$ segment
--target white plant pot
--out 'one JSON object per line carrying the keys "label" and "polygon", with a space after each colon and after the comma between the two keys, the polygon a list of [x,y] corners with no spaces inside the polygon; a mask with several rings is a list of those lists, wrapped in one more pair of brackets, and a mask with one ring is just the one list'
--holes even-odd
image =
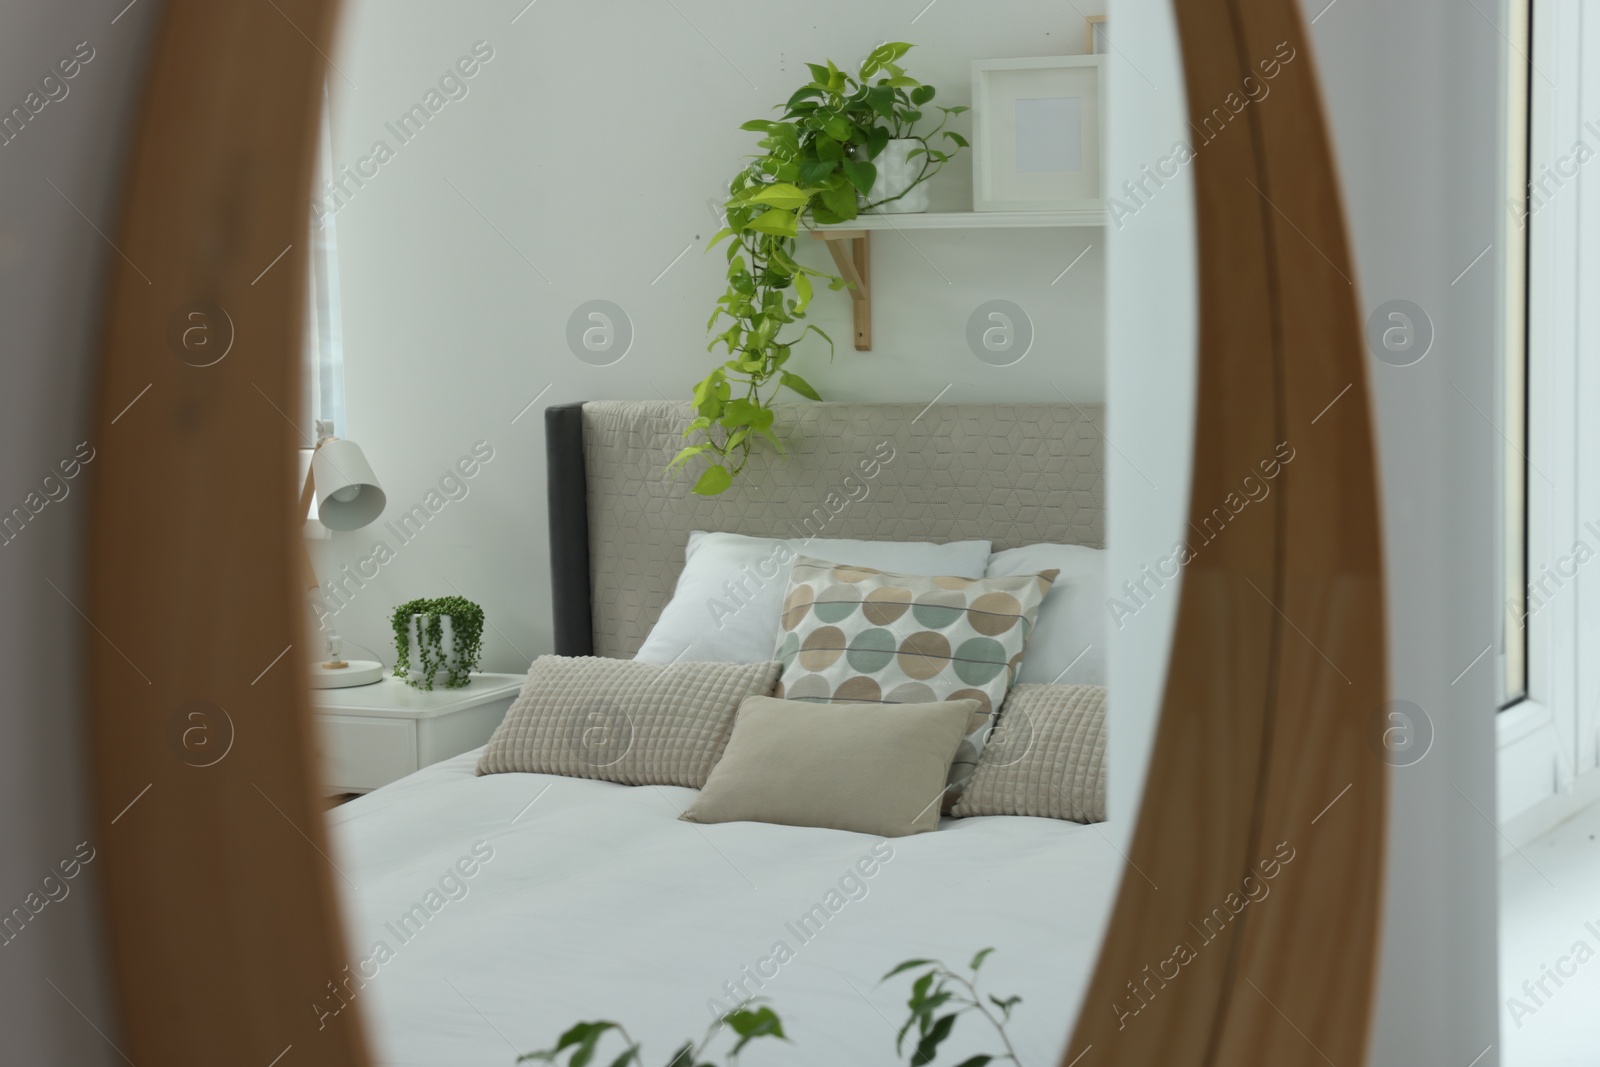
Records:
{"label": "white plant pot", "polygon": [[873,162],[876,167],[876,177],[869,195],[861,202],[875,204],[885,200],[889,201],[871,209],[873,213],[914,213],[927,212],[929,205],[928,183],[924,182],[907,192],[920,174],[926,161],[926,156],[908,158],[911,151],[923,147],[920,140],[908,139],[891,139]]}
{"label": "white plant pot", "polygon": [[421,641],[425,639],[427,615],[413,614],[407,624],[408,658],[407,683],[417,688],[442,687],[448,680],[451,671],[459,665],[453,630],[453,618],[447,615],[440,617],[440,646],[437,652],[437,663],[431,681],[423,672],[423,659],[421,653]]}

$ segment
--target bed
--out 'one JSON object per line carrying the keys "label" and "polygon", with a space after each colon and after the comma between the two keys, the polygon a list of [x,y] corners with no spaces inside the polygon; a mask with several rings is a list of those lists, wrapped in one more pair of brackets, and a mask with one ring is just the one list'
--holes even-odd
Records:
{"label": "bed", "polygon": [[[892,854],[834,916],[797,925],[879,840],[840,831],[743,823],[701,827],[676,819],[694,791],[672,787],[641,787],[540,775],[473,775],[476,752],[425,769],[333,811],[331,821],[350,942],[357,957],[373,957],[376,942],[386,941],[395,955],[355,997],[367,1014],[377,1063],[386,1067],[509,1067],[518,1053],[548,1047],[571,1022],[600,1018],[620,1020],[659,1063],[683,1040],[699,1037],[710,1017],[709,999],[730,1000],[725,985],[755,974],[794,1042],[752,1047],[745,1059],[754,1065],[878,1065],[893,1063],[894,1033],[904,1018],[905,982],[875,985],[900,960],[937,954],[964,965],[978,948],[998,949],[984,969],[988,991],[1025,997],[1010,1031],[1022,1064],[1054,1067],[1067,1040],[1066,1020],[1087,979],[1121,860],[1098,828],[1056,820],[1009,817],[944,819],[939,832],[888,841]],[[464,888],[418,930],[396,925],[479,840],[494,851]],[[965,1020],[939,1062],[959,1063],[967,1053],[994,1050],[976,1020]],[[791,961],[760,966],[780,940],[795,952]]]}
{"label": "bed", "polygon": [[[941,819],[939,831],[890,840],[836,830],[742,822],[703,826],[678,820],[697,791],[534,774],[475,775],[476,751],[415,773],[329,813],[349,937],[363,980],[348,985],[366,1013],[377,1061],[386,1067],[508,1065],[581,1019],[617,1019],[660,1063],[741,996],[761,995],[780,1013],[792,1043],[763,1043],[745,1053],[751,1064],[891,1064],[908,982],[877,983],[900,960],[933,955],[963,966],[979,948],[997,949],[984,968],[984,991],[1024,997],[1008,1032],[1023,1065],[1056,1064],[1096,952],[1122,860],[1097,826],[1016,816]],[[1098,545],[1104,529],[1099,408],[1073,405],[801,405],[779,414],[789,447],[785,456],[760,455],[733,491],[706,501],[659,477],[689,415],[667,403],[590,403],[547,412],[556,651],[626,658],[636,652],[672,591],[690,529],[797,537],[811,515],[827,536],[916,540],[992,539],[997,549],[1039,541]],[[826,502],[857,455],[890,440],[896,457],[842,510]],[[966,1018],[939,1056],[941,1064],[997,1048],[980,1019]]]}

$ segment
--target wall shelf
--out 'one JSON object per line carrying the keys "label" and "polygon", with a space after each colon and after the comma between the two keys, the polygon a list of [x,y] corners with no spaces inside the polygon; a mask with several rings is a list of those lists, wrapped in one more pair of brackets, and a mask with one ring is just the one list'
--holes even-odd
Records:
{"label": "wall shelf", "polygon": [[1029,229],[1103,226],[1108,218],[1104,207],[1083,209],[1033,212],[955,212],[887,214],[867,214],[847,223],[818,226],[810,232],[813,239],[824,241],[841,276],[849,282],[854,314],[854,348],[859,351],[870,351],[872,339],[870,241],[872,231],[882,230]]}
{"label": "wall shelf", "polygon": [[870,213],[846,223],[816,226],[815,234],[839,233],[852,230],[918,230],[1076,227],[1105,225],[1109,214],[1102,206],[1082,209],[1029,212],[997,212],[985,211],[905,213],[901,214]]}

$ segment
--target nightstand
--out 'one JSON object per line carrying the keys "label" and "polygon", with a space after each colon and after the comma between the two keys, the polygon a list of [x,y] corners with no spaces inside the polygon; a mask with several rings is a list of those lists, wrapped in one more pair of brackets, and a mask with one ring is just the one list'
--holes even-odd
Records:
{"label": "nightstand", "polygon": [[311,701],[316,722],[324,785],[329,793],[365,793],[437,762],[485,744],[520,691],[525,675],[474,672],[467,687],[421,691],[386,673],[380,682],[358,687],[312,690]]}

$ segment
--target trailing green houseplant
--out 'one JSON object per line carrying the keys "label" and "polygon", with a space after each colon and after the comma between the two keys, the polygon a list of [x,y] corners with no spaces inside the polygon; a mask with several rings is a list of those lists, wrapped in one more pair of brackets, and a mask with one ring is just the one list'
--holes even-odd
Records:
{"label": "trailing green houseplant", "polygon": [[[395,608],[391,620],[396,648],[395,676],[420,689],[432,690],[436,676],[443,667],[446,673],[445,688],[460,688],[469,684],[471,671],[479,664],[485,615],[480,606],[457,595],[439,598],[420,598],[409,601]],[[420,664],[410,663],[410,623],[413,616],[423,616],[418,628],[417,641]],[[446,616],[450,619],[452,638],[452,654],[446,659],[443,650],[443,621]]]}
{"label": "trailing green houseplant", "polygon": [[[848,285],[841,277],[800,265],[795,256],[800,229],[852,220],[862,211],[879,210],[932,177],[968,143],[960,134],[943,129],[948,119],[966,107],[938,107],[939,123],[924,133],[916,133],[936,90],[912,78],[898,63],[912,45],[895,41],[874,48],[853,76],[833,64],[807,64],[813,77],[778,108],[781,117],[748,121],[740,128],[761,134],[760,151],[730,182],[725,226],[712,237],[708,248],[727,241],[727,286],[708,322],[708,331],[717,330],[707,350],[723,348],[728,358],[693,389],[696,414],[683,437],[696,439],[675,456],[668,469],[674,472],[699,456],[708,461],[691,490],[704,496],[722,493],[745,467],[757,438],[765,438],[781,452],[770,405],[783,388],[813,401],[822,399],[814,386],[786,367],[796,344],[811,332],[822,337],[833,351],[833,340],[815,324],[803,324],[818,279],[836,291]],[[873,191],[879,175],[874,161],[894,138],[919,141],[908,157],[920,161],[920,171],[906,188],[889,194]]]}

